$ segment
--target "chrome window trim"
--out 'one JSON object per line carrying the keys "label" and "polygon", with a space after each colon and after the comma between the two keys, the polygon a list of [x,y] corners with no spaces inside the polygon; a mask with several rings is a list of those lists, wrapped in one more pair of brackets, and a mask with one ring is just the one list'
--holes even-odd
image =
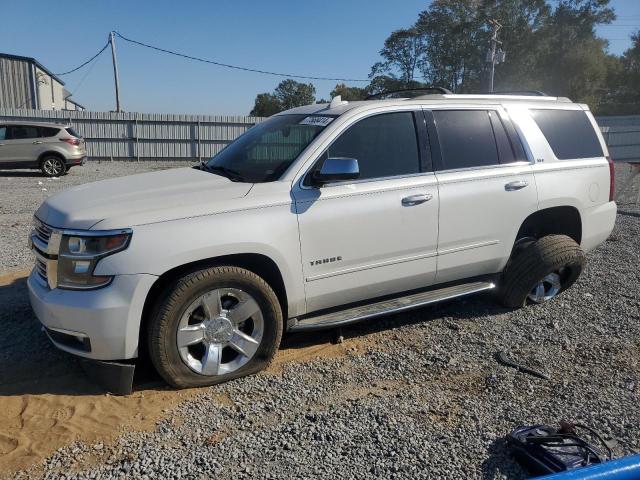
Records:
{"label": "chrome window trim", "polygon": [[460,168],[456,169],[438,170],[435,172],[436,174],[447,173],[463,173],[467,172],[487,170],[492,169],[502,169],[508,167],[521,167],[528,166],[532,165],[532,162],[526,161],[520,161],[507,164],[500,164],[471,167]]}
{"label": "chrome window trim", "polygon": [[306,175],[302,176],[299,182],[299,188],[303,190],[320,190],[324,188],[338,187],[341,186],[357,184],[363,184],[393,180],[407,178],[415,178],[420,177],[435,176],[435,172],[418,172],[420,173],[398,175],[394,176],[380,177],[372,179],[351,180],[347,180],[339,182],[333,182],[325,184],[320,187],[309,186],[305,186],[303,182]]}

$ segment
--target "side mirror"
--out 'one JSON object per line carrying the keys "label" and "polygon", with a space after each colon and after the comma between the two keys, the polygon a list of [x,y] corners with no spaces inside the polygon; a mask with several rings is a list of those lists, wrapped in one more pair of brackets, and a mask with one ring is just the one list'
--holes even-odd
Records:
{"label": "side mirror", "polygon": [[350,158],[335,157],[335,158],[326,158],[320,169],[315,171],[311,177],[316,185],[321,185],[332,182],[351,180],[358,179],[360,175],[359,170],[358,159]]}

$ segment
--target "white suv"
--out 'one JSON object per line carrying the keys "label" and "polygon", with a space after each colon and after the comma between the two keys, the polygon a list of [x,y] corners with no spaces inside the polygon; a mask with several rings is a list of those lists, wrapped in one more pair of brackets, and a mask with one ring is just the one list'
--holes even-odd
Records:
{"label": "white suv", "polygon": [[37,211],[32,243],[37,262],[28,282],[32,306],[55,346],[77,355],[101,361],[134,359],[144,350],[167,382],[176,387],[208,385],[260,371],[273,357],[283,332],[334,327],[473,293],[495,289],[504,304],[512,308],[548,301],[573,284],[583,269],[586,253],[604,241],[612,230],[617,212],[613,197],[613,168],[606,146],[588,107],[555,97],[452,95],[445,94],[406,99],[352,102],[340,101],[291,109],[258,124],[201,167],[161,171],[83,185],[50,197]]}

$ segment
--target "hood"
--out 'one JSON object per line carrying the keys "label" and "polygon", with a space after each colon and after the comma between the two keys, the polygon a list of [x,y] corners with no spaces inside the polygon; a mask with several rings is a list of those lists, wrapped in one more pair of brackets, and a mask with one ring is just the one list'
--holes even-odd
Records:
{"label": "hood", "polygon": [[180,168],[140,174],[85,184],[65,190],[47,199],[36,212],[36,216],[45,223],[54,227],[72,229],[113,229],[130,227],[136,225],[216,213],[222,209],[228,210],[229,206],[226,201],[243,197],[249,192],[253,184],[233,182],[225,177],[192,168]]}

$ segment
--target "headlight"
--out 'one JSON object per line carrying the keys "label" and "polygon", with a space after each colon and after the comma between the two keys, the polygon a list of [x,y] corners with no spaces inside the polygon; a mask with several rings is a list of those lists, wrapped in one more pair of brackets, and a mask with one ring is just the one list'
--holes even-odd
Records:
{"label": "headlight", "polygon": [[92,275],[99,260],[127,248],[131,237],[131,229],[105,232],[64,232],[60,244],[57,269],[57,288],[70,289],[88,289],[97,288],[108,285],[112,281],[113,276],[97,276]]}

